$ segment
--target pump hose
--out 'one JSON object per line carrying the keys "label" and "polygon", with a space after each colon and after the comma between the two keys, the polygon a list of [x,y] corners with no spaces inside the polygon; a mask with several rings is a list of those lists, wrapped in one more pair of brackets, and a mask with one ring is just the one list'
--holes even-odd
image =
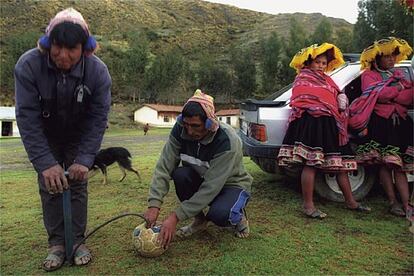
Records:
{"label": "pump hose", "polygon": [[148,224],[148,220],[144,217],[144,215],[136,213],[126,213],[122,214],[112,218],[105,222],[95,228],[82,239],[73,250],[68,260],[71,265],[75,253],[79,246],[84,243],[84,241],[101,228],[114,221],[126,216],[137,216],[141,218],[147,222]]}

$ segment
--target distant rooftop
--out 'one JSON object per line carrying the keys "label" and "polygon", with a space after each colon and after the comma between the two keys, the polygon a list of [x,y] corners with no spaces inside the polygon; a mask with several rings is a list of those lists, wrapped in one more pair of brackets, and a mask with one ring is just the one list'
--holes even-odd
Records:
{"label": "distant rooftop", "polygon": [[216,116],[225,116],[238,115],[240,114],[240,110],[238,109],[225,109],[218,111],[216,114]]}
{"label": "distant rooftop", "polygon": [[144,106],[147,106],[159,112],[172,112],[181,113],[183,107],[181,106],[166,105],[156,104],[144,104]]}

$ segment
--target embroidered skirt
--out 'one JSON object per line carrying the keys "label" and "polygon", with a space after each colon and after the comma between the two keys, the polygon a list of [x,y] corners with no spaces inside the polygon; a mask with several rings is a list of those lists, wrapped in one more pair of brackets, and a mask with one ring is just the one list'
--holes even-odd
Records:
{"label": "embroidered skirt", "polygon": [[381,117],[374,113],[372,113],[368,127],[368,135],[361,140],[359,145],[356,150],[356,158],[358,163],[367,164],[384,164],[391,167],[398,168],[406,172],[414,172],[413,124],[413,120],[408,116],[404,119],[395,113],[388,119]]}
{"label": "embroidered skirt", "polygon": [[288,127],[285,137],[277,158],[279,166],[284,166],[305,165],[314,167],[321,170],[329,172],[342,171],[351,171],[357,169],[357,164],[355,160],[354,155],[349,145],[339,146],[338,130],[335,119],[329,116],[312,117],[309,113],[305,112],[301,117],[291,122]]}

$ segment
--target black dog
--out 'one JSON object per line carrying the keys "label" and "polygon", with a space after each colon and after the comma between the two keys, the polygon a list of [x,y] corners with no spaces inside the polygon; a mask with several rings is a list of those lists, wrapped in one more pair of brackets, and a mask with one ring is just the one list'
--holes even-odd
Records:
{"label": "black dog", "polygon": [[123,176],[119,180],[120,182],[123,181],[126,176],[126,170],[134,172],[138,177],[141,182],[141,178],[137,170],[133,169],[131,163],[131,156],[130,152],[126,149],[122,147],[110,147],[105,149],[101,149],[97,154],[95,158],[94,163],[90,171],[89,177],[93,177],[99,169],[102,171],[103,177],[103,184],[107,184],[107,167],[116,162],[117,162],[123,174]]}

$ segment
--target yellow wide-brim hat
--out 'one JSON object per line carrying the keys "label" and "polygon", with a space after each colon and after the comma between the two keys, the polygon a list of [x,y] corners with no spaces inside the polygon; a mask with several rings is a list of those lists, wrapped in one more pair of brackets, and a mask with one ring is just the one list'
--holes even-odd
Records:
{"label": "yellow wide-brim hat", "polygon": [[361,66],[361,70],[366,68],[370,68],[373,61],[375,61],[377,55],[390,55],[394,54],[397,47],[399,52],[396,56],[396,63],[397,63],[408,58],[408,57],[413,51],[409,44],[403,39],[393,37],[389,37],[374,42],[373,44],[368,47],[364,49],[360,57]]}
{"label": "yellow wide-brim hat", "polygon": [[306,48],[301,49],[293,58],[290,63],[290,67],[296,69],[297,73],[305,66],[305,62],[309,60],[309,58],[314,59],[318,56],[322,54],[327,53],[328,59],[328,63],[327,67],[325,71],[327,72],[332,71],[340,66],[345,63],[343,56],[339,48],[332,44],[328,43],[324,43],[320,45],[314,44]]}

